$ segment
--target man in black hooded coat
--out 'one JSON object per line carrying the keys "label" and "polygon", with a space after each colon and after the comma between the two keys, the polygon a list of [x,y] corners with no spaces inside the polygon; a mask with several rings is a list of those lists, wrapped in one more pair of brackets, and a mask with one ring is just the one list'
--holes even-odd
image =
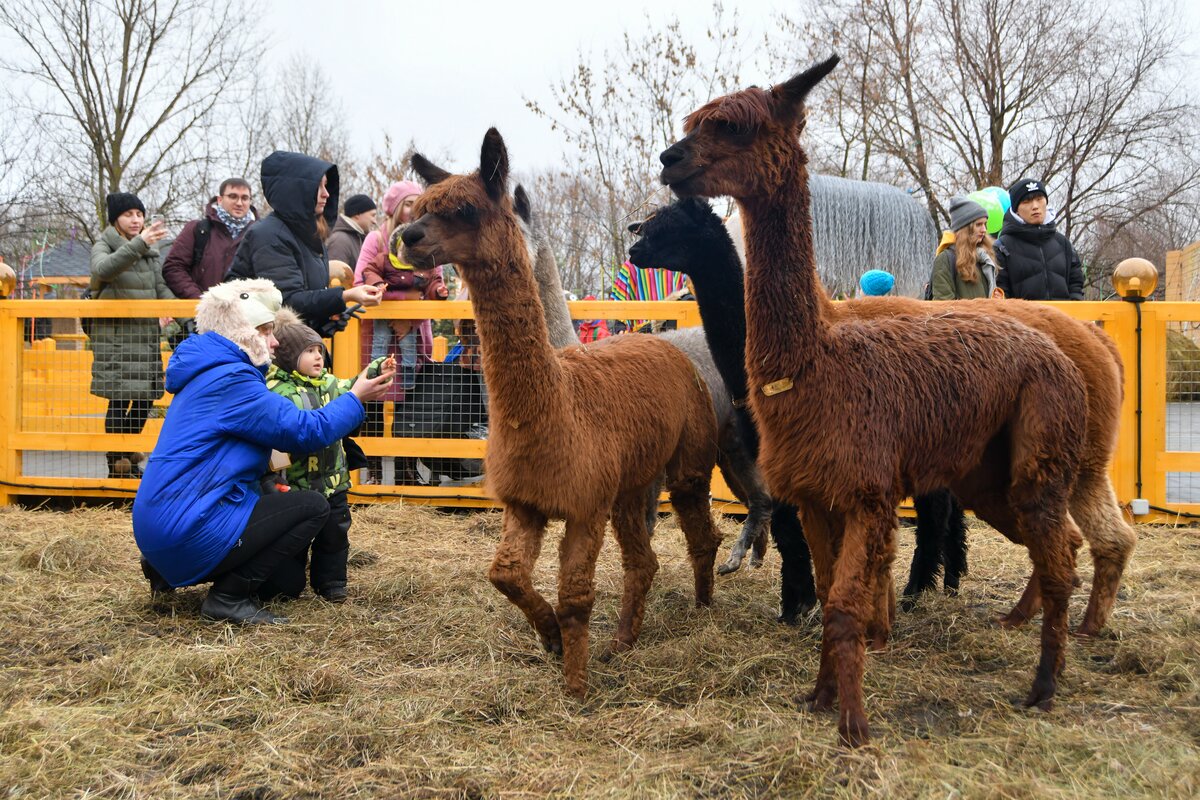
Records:
{"label": "man in black hooded coat", "polygon": [[337,218],[339,179],[336,165],[299,153],[275,151],[262,161],[261,180],[264,195],[272,210],[271,214],[247,230],[225,279],[262,278],[271,280],[282,293],[284,304],[289,306],[311,327],[325,338],[340,329],[332,318],[340,317],[352,302],[366,306],[377,305],[381,298],[381,290],[370,286],[359,286],[348,289],[329,288],[328,258],[317,224],[318,191],[324,176],[328,197],[320,214],[330,226]]}

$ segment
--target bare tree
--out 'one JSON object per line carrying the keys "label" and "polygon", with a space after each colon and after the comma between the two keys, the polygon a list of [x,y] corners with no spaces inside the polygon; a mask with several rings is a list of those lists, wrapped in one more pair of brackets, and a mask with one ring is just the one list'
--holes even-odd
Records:
{"label": "bare tree", "polygon": [[183,197],[192,195],[192,179],[210,153],[204,137],[219,107],[235,102],[254,74],[246,65],[246,56],[259,50],[253,26],[245,24],[247,6],[238,0],[111,0],[101,3],[84,0],[34,0],[0,6],[0,25],[18,44],[0,60],[0,70],[21,79],[30,89],[20,100],[21,110],[37,123],[39,134],[37,153],[26,173],[31,189],[56,202],[87,232],[104,223],[104,198],[109,191],[148,192],[158,209],[168,213]]}
{"label": "bare tree", "polygon": [[556,109],[526,99],[526,104],[534,113],[548,121],[577,151],[565,168],[577,179],[576,183],[560,178],[548,185],[564,188],[573,206],[586,217],[587,229],[572,232],[588,241],[573,248],[565,263],[576,257],[588,258],[593,275],[575,285],[598,286],[624,260],[629,238],[627,223],[655,201],[666,202],[657,179],[659,153],[679,136],[683,115],[701,102],[737,86],[747,43],[741,32],[736,12],[728,14],[719,1],[712,6],[705,36],[698,44],[690,43],[678,18],[657,29],[647,19],[645,30],[637,35],[626,32],[618,49],[604,52],[597,66],[582,52],[577,70],[551,87]]}
{"label": "bare tree", "polygon": [[[837,48],[845,60],[823,97],[822,114],[810,123],[824,147],[821,164],[845,176],[904,183],[921,190],[932,214],[945,223],[949,197],[988,185],[1004,186],[1026,174],[1048,180],[1060,225],[1086,257],[1097,257],[1125,225],[1139,226],[1169,205],[1194,201],[1200,186],[1200,162],[1190,144],[1200,108],[1184,81],[1183,37],[1172,0],[1115,0],[1109,3],[1069,0],[1053,3],[1014,3],[1009,0],[824,0],[807,3],[804,14],[785,21],[785,31],[803,43],[784,58],[794,64]],[[1093,283],[1104,275],[1101,268],[1089,274]]]}

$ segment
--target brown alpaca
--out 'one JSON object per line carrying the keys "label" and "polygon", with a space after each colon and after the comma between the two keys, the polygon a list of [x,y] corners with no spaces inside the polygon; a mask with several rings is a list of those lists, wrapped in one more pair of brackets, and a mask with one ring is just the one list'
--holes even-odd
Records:
{"label": "brown alpaca", "polygon": [[1082,452],[1086,395],[1079,370],[1048,338],[1014,319],[958,308],[878,301],[878,319],[840,319],[816,277],[805,153],[798,143],[807,92],[835,66],[835,57],[768,91],[755,88],[715,100],[687,117],[684,139],[664,151],[662,180],[680,195],[733,196],[741,208],[747,244],[747,366],[751,405],[762,439],[760,464],[773,494],[801,507],[824,613],[821,664],[810,701],[814,709],[831,709],[836,695],[840,705],[839,732],[842,742],[860,746],[870,737],[861,697],[865,640],[886,641],[893,609],[890,563],[894,554],[895,508],[906,494],[922,494],[948,485],[973,508],[1011,508],[1008,534],[1029,547],[1045,608],[1040,660],[1026,704],[1049,709],[1065,659],[1068,602],[1074,581],[1074,552],[1082,539],[1067,507]]}
{"label": "brown alpaca", "polygon": [[[415,154],[412,166],[431,185],[414,206],[416,219],[403,235],[405,261],[414,265],[454,262],[467,281],[483,350],[483,368],[489,392],[489,434],[486,469],[489,490],[505,504],[502,537],[488,575],[495,586],[521,609],[549,651],[562,653],[567,690],[581,698],[586,692],[589,617],[594,600],[594,568],[609,517],[622,555],[625,583],[618,626],[608,650],[610,654],[631,648],[640,633],[647,591],[658,568],[645,525],[645,497],[663,472],[688,545],[698,606],[711,604],[714,562],[720,538],[709,514],[709,485],[716,454],[715,417],[707,390],[686,357],[670,344],[649,336],[618,336],[602,345],[552,350],[527,248],[507,194],[508,158],[501,136],[492,128],[484,138],[479,172],[452,176]],[[566,531],[561,544],[558,606],[553,608],[535,589],[531,578],[548,519],[566,519]]]}

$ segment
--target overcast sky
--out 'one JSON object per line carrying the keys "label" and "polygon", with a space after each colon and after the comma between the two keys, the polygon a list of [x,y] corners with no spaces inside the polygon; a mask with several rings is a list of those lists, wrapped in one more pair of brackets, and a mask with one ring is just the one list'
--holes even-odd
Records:
{"label": "overcast sky", "polygon": [[[259,29],[272,35],[275,44],[259,67],[282,63],[297,52],[312,53],[325,70],[345,108],[352,146],[364,153],[387,132],[403,146],[411,137],[426,152],[445,152],[462,161],[476,156],[485,130],[494,124],[505,137],[515,170],[558,164],[563,152],[561,136],[525,107],[523,95],[551,107],[550,85],[575,70],[581,50],[597,54],[620,45],[622,31],[642,28],[646,13],[659,26],[674,15],[698,14],[701,25],[710,17],[708,0],[602,0],[594,3],[535,0],[388,3],[365,0],[343,6],[309,0],[269,0]],[[729,0],[727,8],[738,7],[743,30],[761,33],[771,23],[774,9],[790,5],[770,0]],[[690,26],[691,36],[704,37],[703,27]],[[750,82],[762,82],[765,76],[746,75]]]}
{"label": "overcast sky", "polygon": [[[274,43],[257,68],[277,65],[298,52],[310,53],[320,61],[345,109],[351,145],[364,154],[388,132],[401,147],[411,138],[427,153],[447,153],[464,167],[476,155],[484,131],[493,124],[505,135],[514,168],[520,171],[558,164],[565,150],[561,136],[526,108],[523,97],[539,100],[544,107],[554,107],[549,86],[574,71],[581,51],[597,55],[620,46],[622,31],[643,28],[646,15],[658,26],[678,14],[692,40],[701,40],[711,12],[708,0],[602,0],[598,2],[564,2],[560,0],[478,0],[399,3],[364,0],[340,6],[314,0],[267,0],[260,30],[271,34]],[[726,0],[727,9],[738,9],[743,32],[758,37],[772,25],[779,10],[794,10],[797,4],[775,0]],[[1200,0],[1180,0],[1183,24],[1200,35]],[[744,83],[769,84],[776,76],[754,73],[752,68],[743,72]],[[1200,58],[1200,37],[1194,35],[1189,49]]]}

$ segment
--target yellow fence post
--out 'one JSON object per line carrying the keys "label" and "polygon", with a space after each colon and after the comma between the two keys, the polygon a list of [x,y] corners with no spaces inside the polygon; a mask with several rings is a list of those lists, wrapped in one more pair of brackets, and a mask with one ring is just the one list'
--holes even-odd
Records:
{"label": "yellow fence post", "polygon": [[20,455],[14,446],[13,439],[21,424],[20,406],[22,397],[21,384],[21,352],[23,344],[23,335],[20,318],[10,309],[0,309],[0,382],[6,388],[0,395],[0,505],[8,505],[16,494],[11,490],[20,475]]}

